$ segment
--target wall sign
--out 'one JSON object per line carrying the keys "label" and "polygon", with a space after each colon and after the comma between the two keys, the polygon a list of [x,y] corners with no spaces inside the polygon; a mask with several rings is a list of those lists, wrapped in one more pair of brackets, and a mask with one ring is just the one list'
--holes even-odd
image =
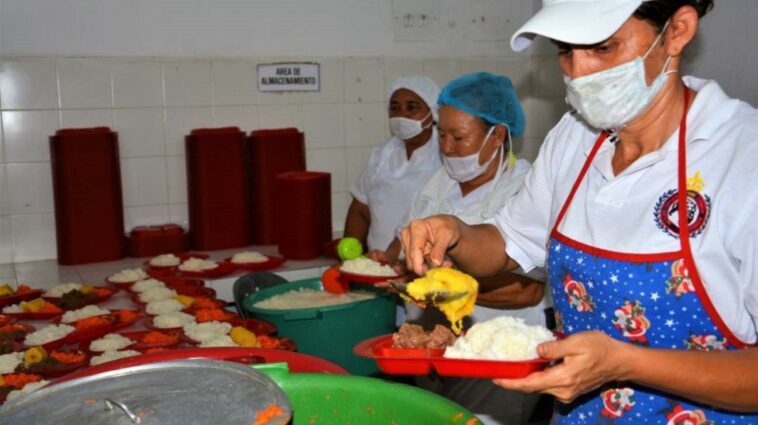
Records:
{"label": "wall sign", "polygon": [[283,92],[306,91],[320,91],[320,67],[318,63],[274,63],[272,64],[260,64],[257,66],[258,80],[258,90],[261,92]]}

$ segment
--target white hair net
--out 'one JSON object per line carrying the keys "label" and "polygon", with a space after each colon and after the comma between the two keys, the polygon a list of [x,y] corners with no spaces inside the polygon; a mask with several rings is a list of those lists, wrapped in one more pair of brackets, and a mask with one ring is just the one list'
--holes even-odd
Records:
{"label": "white hair net", "polygon": [[427,105],[431,110],[434,121],[438,121],[438,108],[437,101],[440,91],[438,85],[430,78],[426,76],[401,76],[394,81],[391,85],[387,96],[389,100],[393,93],[399,89],[406,89],[411,91],[418,95]]}

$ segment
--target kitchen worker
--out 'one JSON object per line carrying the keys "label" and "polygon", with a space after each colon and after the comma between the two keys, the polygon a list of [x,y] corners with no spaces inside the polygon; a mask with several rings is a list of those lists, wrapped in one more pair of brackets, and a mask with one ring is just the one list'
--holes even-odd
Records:
{"label": "kitchen worker", "polygon": [[470,226],[454,216],[437,216],[413,222],[402,234],[408,266],[423,274],[425,253],[434,264],[442,264],[446,253],[460,268],[476,275],[491,275],[520,266],[525,270],[546,264],[559,327],[568,338],[539,345],[538,354],[559,363],[522,379],[494,381],[506,389],[554,394],[561,403],[556,407],[556,424],[632,424],[657,423],[684,424],[758,424],[758,349],[754,348],[758,318],[758,226],[754,214],[758,209],[758,111],[746,103],[728,97],[716,82],[681,75],[679,69],[683,52],[696,34],[700,18],[713,6],[711,0],[544,0],[542,9],[511,38],[512,48],[521,51],[539,34],[556,43],[569,103],[576,110],[565,115],[548,135],[521,191],[484,225]]}
{"label": "kitchen worker", "polygon": [[[439,111],[439,146],[444,166],[435,172],[415,196],[403,226],[413,220],[437,214],[452,214],[466,224],[478,224],[494,216],[502,204],[519,191],[530,168],[529,162],[521,159],[517,160],[511,149],[511,138],[523,135],[525,127],[525,117],[513,85],[507,77],[480,72],[458,77],[444,86],[438,99]],[[488,380],[460,378],[431,379],[421,376],[416,382],[422,387],[442,395],[470,410],[486,424],[527,424],[540,395],[514,391],[504,391]],[[469,325],[505,315],[522,318],[530,325],[545,325],[543,296],[544,286],[542,282],[529,277],[506,272],[480,281],[480,292]],[[430,330],[436,325],[449,323],[438,310],[407,304],[406,321],[419,324]],[[400,239],[395,239],[391,245],[387,260],[396,260],[400,249]]]}
{"label": "kitchen worker", "polygon": [[394,81],[389,90],[389,126],[393,136],[384,143],[375,147],[371,153],[366,168],[350,190],[353,198],[346,217],[344,236],[356,238],[370,249],[385,250],[395,237],[395,231],[409,208],[412,197],[428,177],[442,165],[436,142],[437,136],[435,126],[438,116],[436,101],[440,90],[431,78],[424,76],[403,76]]}

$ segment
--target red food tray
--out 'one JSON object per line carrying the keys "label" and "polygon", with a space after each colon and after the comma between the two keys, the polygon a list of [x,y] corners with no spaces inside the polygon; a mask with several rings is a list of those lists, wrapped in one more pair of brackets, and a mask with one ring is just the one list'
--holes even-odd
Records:
{"label": "red food tray", "polygon": [[428,349],[420,349],[392,348],[392,334],[373,338],[362,342],[355,346],[353,351],[356,355],[374,359],[381,370],[388,374],[423,375],[429,374],[433,369],[439,376],[451,376],[495,379],[499,378],[518,379],[545,368],[551,362],[546,359],[538,359],[526,361],[505,361],[483,360],[457,359],[443,357],[444,350]]}
{"label": "red food tray", "polygon": [[224,262],[228,263],[238,268],[248,271],[263,271],[272,270],[277,268],[281,266],[286,262],[286,258],[275,256],[267,256],[268,260],[264,262],[254,263],[235,263],[231,261],[232,257],[224,258]]}
{"label": "red food tray", "polygon": [[[64,338],[64,342],[67,344],[74,344],[86,341],[90,341],[101,337],[113,331],[114,329],[114,324],[116,321],[116,317],[112,315],[104,315],[103,317],[107,318],[108,323],[99,326],[95,326],[81,330],[77,330],[71,333]],[[75,322],[68,325],[75,326]]]}
{"label": "red food tray", "polygon": [[[84,301],[84,303],[79,307],[94,304],[98,304],[108,300],[120,289],[117,287],[93,287],[101,291],[106,291],[108,292]],[[60,297],[53,297],[43,296],[42,298],[47,301],[54,304],[58,305],[57,303],[63,299]]]}
{"label": "red food tray", "polygon": [[44,320],[57,319],[64,313],[62,312],[50,313],[46,312],[40,313],[26,312],[21,313],[3,313],[6,315],[19,320]]}
{"label": "red food tray", "polygon": [[[201,286],[179,286],[170,288],[177,292],[177,294],[189,296],[194,297],[203,297],[212,298],[212,299],[216,297],[216,291],[212,288]],[[146,305],[146,302],[141,301],[140,294],[134,293],[131,298],[132,301],[138,304],[142,305]]]}
{"label": "red food tray", "polygon": [[17,304],[24,301],[28,301],[39,297],[42,293],[42,289],[34,289],[30,291],[20,294],[16,294],[5,296],[0,296],[0,307],[4,307],[10,305]]}
{"label": "red food tray", "polygon": [[[116,318],[111,328],[111,332],[127,328],[147,316],[145,313],[137,310],[132,310],[122,309],[120,310],[111,310],[115,318]],[[127,312],[135,313],[132,317],[126,318],[122,315]]]}
{"label": "red food tray", "polygon": [[58,351],[83,355],[83,360],[75,363],[61,363],[57,366],[44,369],[38,369],[33,366],[29,367],[25,367],[16,370],[16,372],[25,373],[29,373],[41,376],[48,379],[60,377],[68,374],[88,365],[90,359],[88,354],[82,350],[52,350],[53,352]]}
{"label": "red food tray", "polygon": [[[181,343],[183,339],[183,335],[181,331],[139,331],[135,332],[128,332],[120,334],[136,342],[125,349],[144,350],[155,348],[173,347]],[[140,340],[149,332],[158,332],[170,335],[174,337],[174,341],[156,342],[144,342]]]}

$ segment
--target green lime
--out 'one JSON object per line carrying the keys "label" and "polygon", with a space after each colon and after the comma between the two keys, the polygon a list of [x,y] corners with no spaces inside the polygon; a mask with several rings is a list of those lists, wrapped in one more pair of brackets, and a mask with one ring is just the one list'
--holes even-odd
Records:
{"label": "green lime", "polygon": [[338,256],[344,261],[351,260],[355,259],[361,256],[363,252],[363,248],[361,242],[357,238],[351,237],[342,238],[338,244],[337,249]]}

